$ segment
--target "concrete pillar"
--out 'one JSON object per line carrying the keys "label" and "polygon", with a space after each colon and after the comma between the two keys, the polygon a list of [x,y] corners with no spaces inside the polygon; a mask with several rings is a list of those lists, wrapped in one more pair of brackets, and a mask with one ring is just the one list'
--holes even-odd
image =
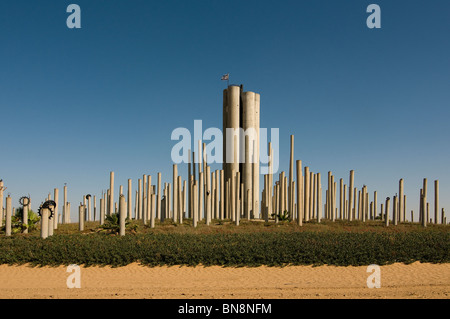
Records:
{"label": "concrete pillar", "polygon": [[[23,197],[22,202],[23,206],[22,221],[23,224],[27,224],[28,226],[28,216],[29,206],[30,202],[28,197]],[[28,227],[23,230],[23,233],[27,234],[28,232]]]}
{"label": "concrete pillar", "polygon": [[189,218],[192,218],[194,206],[193,203],[193,181],[191,167],[191,162],[193,162],[193,158],[191,161],[191,151],[189,148],[188,153],[188,163],[187,161],[188,167],[188,185],[189,183],[188,192],[188,214]]}
{"label": "concrete pillar", "polygon": [[7,236],[11,236],[12,218],[12,199],[8,194],[8,198],[7,196],[6,201],[5,222],[5,235]]}
{"label": "concrete pillar", "polygon": [[309,221],[309,217],[310,215],[309,211],[310,203],[309,205],[310,196],[309,191],[310,193],[310,175],[309,168],[307,165],[304,169],[304,207],[303,214],[304,212],[305,221]]}
{"label": "concrete pillar", "polygon": [[358,191],[358,220],[362,220],[362,200],[361,191]]}
{"label": "concrete pillar", "polygon": [[332,207],[331,212],[331,220],[334,222],[336,219],[336,184],[334,181],[334,177],[332,174],[331,179],[331,185],[333,188],[332,187],[331,198],[331,203]]}
{"label": "concrete pillar", "polygon": [[187,180],[184,180],[183,183],[183,188],[182,199],[183,203],[182,204],[182,208],[181,212],[184,218],[186,215],[186,203],[187,185]]}
{"label": "concrete pillar", "polygon": [[144,216],[144,224],[148,224],[149,219],[150,220],[151,209],[152,201],[151,203],[152,187],[152,179],[151,175],[147,175],[147,197],[146,212]]}
{"label": "concrete pillar", "polygon": [[282,214],[283,214],[286,208],[284,204],[285,204],[285,186],[284,188],[285,173],[286,172],[282,171],[279,176],[280,187],[279,190],[279,213]]}
{"label": "concrete pillar", "polygon": [[255,111],[254,115],[255,117],[256,139],[254,142],[254,153],[253,174],[253,201],[255,206],[254,210],[256,213],[255,218],[260,218],[260,158],[260,94],[255,93]]}
{"label": "concrete pillar", "polygon": [[63,223],[65,224],[69,223],[70,217],[69,215],[68,217],[67,206],[67,186],[64,186],[63,191]]}
{"label": "concrete pillar", "polygon": [[70,202],[67,202],[67,217],[66,215],[67,219],[67,223],[70,223],[71,222],[70,215],[71,210],[71,206]]}
{"label": "concrete pillar", "polygon": [[235,188],[233,191],[235,194],[235,225],[238,226],[239,226],[240,218],[240,203],[239,199],[240,187],[241,183],[240,182],[240,173],[238,172],[236,172],[235,177]]}
{"label": "concrete pillar", "polygon": [[199,200],[199,192],[198,188],[200,181],[200,175],[201,177],[203,173],[199,171],[199,181],[198,183],[194,183],[193,188],[193,204],[194,208],[193,215],[192,221],[193,219],[193,227],[197,227],[198,222],[199,210],[200,203]]}
{"label": "concrete pillar", "polygon": [[[85,206],[84,206],[81,204],[80,203],[79,210],[79,231],[84,231],[85,211]],[[42,230],[41,233],[42,235]]]}
{"label": "concrete pillar", "polygon": [[[173,194],[172,198],[173,208],[173,221],[176,223],[178,220],[178,199],[179,195],[178,182],[178,173],[177,164],[173,164]],[[195,163],[193,166],[195,171]]]}
{"label": "concrete pillar", "polygon": [[132,179],[128,179],[127,199],[127,215],[130,220],[132,219]]}
{"label": "concrete pillar", "polygon": [[[236,172],[239,171],[239,160],[236,163],[235,158],[239,159],[239,140],[234,138],[230,139],[232,135],[228,136],[227,127],[238,131],[235,132],[239,135],[240,119],[240,108],[241,88],[238,86],[229,86],[224,93],[224,130],[223,128],[224,136],[224,162],[225,180],[231,179],[232,169]],[[242,112],[246,112],[246,107],[244,107]],[[242,96],[243,101],[246,96]],[[252,106],[254,111],[254,101]]]}
{"label": "concrete pillar", "polygon": [[[182,180],[181,176],[177,176],[177,190],[176,194],[173,195],[178,197],[177,202],[177,209],[175,210],[174,208],[174,216],[177,215],[176,219],[178,220],[180,224],[183,224],[183,213],[181,207],[182,209],[182,192],[181,190]],[[175,216],[174,219],[175,221]]]}
{"label": "concrete pillar", "polygon": [[[434,212],[435,210],[434,219],[434,223],[437,224],[438,224],[439,203],[439,181],[435,179],[434,184],[435,195],[434,200]],[[443,221],[440,222],[443,223]]]}
{"label": "concrete pillar", "polygon": [[406,223],[406,195],[404,195],[403,198],[403,219]]}
{"label": "concrete pillar", "polygon": [[[348,204],[349,208],[348,217],[349,221],[352,221],[353,217],[352,211],[353,203],[354,184],[354,170],[351,170],[350,172],[349,185],[349,193]],[[355,200],[356,202],[356,197]]]}
{"label": "concrete pillar", "polygon": [[88,214],[87,218],[88,216],[87,220],[90,221],[91,221],[92,213],[91,214],[92,209],[91,202],[91,195],[90,195],[88,196],[87,197],[87,201],[88,205],[87,210],[88,208]]}
{"label": "concrete pillar", "polygon": [[138,179],[138,201],[137,218],[135,218],[139,220],[142,219],[143,204],[143,200],[142,196],[143,192],[142,187],[142,179]]}
{"label": "concrete pillar", "polygon": [[211,221],[211,179],[210,166],[206,166],[206,199],[205,197],[206,205],[206,225],[209,226]]}
{"label": "concrete pillar", "polygon": [[331,219],[331,216],[333,209],[331,202],[332,202],[333,190],[333,183],[331,180],[332,173],[330,170],[328,173],[328,187],[327,204],[327,209],[326,216],[327,214],[327,219]]}
{"label": "concrete pillar", "polygon": [[310,219],[314,219],[318,217],[316,215],[317,201],[317,179],[316,181],[317,175],[318,174],[310,173],[312,178],[311,179],[311,214]]}
{"label": "concrete pillar", "polygon": [[422,225],[423,227],[427,227],[427,219],[426,212],[427,194],[427,180],[428,179],[424,178],[423,182],[422,207]]}
{"label": "concrete pillar", "polygon": [[220,203],[219,198],[220,194],[219,190],[220,178],[219,170],[216,170],[215,173],[215,195],[214,193],[215,202],[214,206],[215,216],[216,219],[220,219]]}
{"label": "concrete pillar", "polygon": [[445,214],[444,208],[442,208],[441,213],[441,223],[445,225],[446,224],[445,217],[446,219]]}
{"label": "concrete pillar", "polygon": [[[49,212],[48,225],[48,236],[53,236],[54,228],[54,217],[50,217],[51,212]],[[54,207],[53,208],[54,210]]]}
{"label": "concrete pillar", "polygon": [[384,221],[385,220],[384,209],[384,205],[385,204],[381,203],[381,209],[380,213],[381,217],[381,221]]}
{"label": "concrete pillar", "polygon": [[199,173],[199,182],[197,186],[197,191],[198,193],[196,198],[198,198],[198,204],[197,208],[198,214],[198,220],[203,220],[204,211],[203,210],[204,204],[203,206],[204,198],[204,193],[205,195],[204,188],[204,183],[206,171]]}
{"label": "concrete pillar", "polygon": [[289,195],[288,200],[289,210],[291,214],[293,219],[294,219],[294,204],[293,195],[291,187],[294,180],[293,173],[294,175],[294,135],[290,135],[290,155],[289,176],[289,191],[288,189]]}
{"label": "concrete pillar", "polygon": [[3,216],[4,218],[3,212],[4,208],[3,204],[4,196],[4,191],[5,189],[3,180],[0,180],[0,227],[4,226],[3,225]]}
{"label": "concrete pillar", "polygon": [[404,205],[403,201],[404,197],[404,181],[405,180],[401,179],[399,181],[399,195],[398,199],[399,201],[399,205],[398,212],[399,222],[403,222],[403,215]]}
{"label": "concrete pillar", "polygon": [[339,210],[339,215],[341,220],[344,219],[344,192],[343,188],[344,182],[343,184],[343,180],[341,177],[340,182],[340,193]]}
{"label": "concrete pillar", "polygon": [[110,215],[114,213],[114,173],[112,170],[110,173],[110,187],[109,192],[110,190],[109,199],[109,209],[108,214]]}
{"label": "concrete pillar", "polygon": [[54,207],[54,214],[53,221],[54,223],[53,228],[56,229],[58,228],[58,219],[59,213],[58,209],[59,203],[59,190],[60,189],[56,188],[54,190],[54,200],[56,204],[56,207]]}
{"label": "concrete pillar", "polygon": [[215,217],[215,174],[216,173],[212,172],[211,177],[211,218],[214,219]]}
{"label": "concrete pillar", "polygon": [[414,222],[413,211],[412,209],[411,211],[411,223],[413,223]]}
{"label": "concrete pillar", "polygon": [[100,201],[100,225],[103,225],[104,224],[105,216],[104,212],[105,206],[104,208],[105,203],[104,198],[101,198]]}
{"label": "concrete pillar", "polygon": [[158,173],[157,176],[157,196],[156,201],[157,217],[160,221],[161,217],[161,173]]}
{"label": "concrete pillar", "polygon": [[389,218],[390,220],[389,214],[390,198],[388,197],[386,198],[385,211],[386,209],[385,214],[385,226],[389,226]]}
{"label": "concrete pillar", "polygon": [[126,226],[126,221],[127,209],[125,197],[122,193],[119,197],[119,235],[121,236],[125,236]]}
{"label": "concrete pillar", "polygon": [[240,205],[239,214],[238,213],[239,217],[239,223],[242,215],[243,210],[244,212],[244,188],[243,183],[240,183],[240,191],[241,197],[239,201]]}
{"label": "concrete pillar", "polygon": [[46,239],[48,236],[49,224],[49,220],[50,210],[47,208],[43,208],[40,210],[41,216],[41,230],[40,232],[41,238]]}
{"label": "concrete pillar", "polygon": [[348,209],[347,190],[347,186],[348,185],[344,184],[343,193],[343,202],[344,200],[343,207],[343,214],[342,219],[344,220],[348,220]]}
{"label": "concrete pillar", "polygon": [[398,224],[398,197],[396,196],[394,196],[393,201],[393,224],[396,225]]}
{"label": "concrete pillar", "polygon": [[231,214],[231,218],[232,222],[235,222],[236,212],[236,173],[233,169],[232,172],[232,174],[230,182],[230,200]]}
{"label": "concrete pillar", "polygon": [[321,173],[317,173],[317,190],[318,194],[317,213],[317,222],[320,223],[322,216],[322,196],[321,177]]}
{"label": "concrete pillar", "polygon": [[297,160],[296,162],[297,182],[297,224],[302,227],[303,221],[303,213],[304,207],[303,200],[304,202],[303,187],[302,164],[302,160]]}
{"label": "concrete pillar", "polygon": [[[224,192],[224,171],[222,170],[220,170],[220,208],[219,217],[222,221],[225,217],[224,216]],[[243,197],[245,196],[243,195],[242,195]]]}
{"label": "concrete pillar", "polygon": [[156,204],[156,195],[157,194],[153,193],[151,195],[151,201],[150,218],[150,222],[151,228],[155,228],[156,210],[155,206]]}
{"label": "concrete pillar", "polygon": [[373,207],[374,211],[373,212],[374,216],[374,220],[377,216],[377,191],[374,191],[374,199],[373,204],[374,202],[373,206],[374,208]]}
{"label": "concrete pillar", "polygon": [[365,216],[364,221],[368,219],[369,219],[369,195],[367,191],[367,187],[365,187],[365,202],[364,200],[365,208]]}
{"label": "concrete pillar", "polygon": [[[252,150],[250,137],[245,135],[245,140],[244,144],[245,148],[244,150],[245,160],[242,166],[243,170],[242,175],[242,182],[244,185],[245,196],[244,197],[244,206],[247,207],[251,206],[252,198],[251,200],[252,193],[251,191],[252,187],[253,177],[252,173],[251,154],[250,154]],[[250,219],[250,211],[246,211],[244,215],[248,219]],[[247,190],[251,190],[248,193]],[[249,195],[247,198],[247,192]]]}
{"label": "concrete pillar", "polygon": [[97,220],[96,219],[97,206],[96,205],[96,196],[94,196],[93,199],[93,221]]}
{"label": "concrete pillar", "polygon": [[147,175],[144,174],[142,180],[142,187],[141,191],[142,191],[141,197],[142,203],[142,207],[140,219],[143,221],[144,221],[146,213],[147,207],[147,199],[146,201],[147,195]]}
{"label": "concrete pillar", "polygon": [[[273,160],[273,152],[272,145],[269,141],[268,145],[269,161],[268,166],[269,166],[268,187],[268,216],[270,217],[273,211]],[[304,207],[301,207],[302,211],[303,211]]]}

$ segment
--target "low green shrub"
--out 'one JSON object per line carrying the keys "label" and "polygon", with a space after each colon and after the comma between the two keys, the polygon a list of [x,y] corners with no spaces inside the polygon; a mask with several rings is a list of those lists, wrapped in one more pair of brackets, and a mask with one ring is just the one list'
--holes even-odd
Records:
{"label": "low green shrub", "polygon": [[102,265],[123,266],[136,261],[149,266],[168,265],[188,265],[253,266],[318,265],[325,264],[338,266],[400,263],[411,263],[416,261],[435,263],[449,263],[450,237],[448,232],[433,232],[386,233],[367,232],[363,233],[300,232],[294,233],[279,232],[263,233],[169,234],[144,234],[128,235],[123,237],[99,233],[68,235],[54,235],[44,240],[35,236],[0,237],[0,264],[19,264],[30,263],[34,265]]}

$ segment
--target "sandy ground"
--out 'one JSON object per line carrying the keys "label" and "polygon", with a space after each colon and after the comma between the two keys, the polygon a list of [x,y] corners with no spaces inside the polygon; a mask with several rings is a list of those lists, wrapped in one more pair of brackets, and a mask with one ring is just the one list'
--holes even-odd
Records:
{"label": "sandy ground", "polygon": [[368,273],[366,267],[305,266],[242,268],[202,267],[160,267],[152,268],[134,264],[119,268],[97,267],[80,268],[81,288],[67,288],[67,279],[71,274],[66,271],[68,267],[37,267],[0,265],[0,298],[156,298],[160,299],[173,298],[204,298],[281,298],[285,299],[300,298],[450,298],[450,264],[422,264],[418,262],[410,265],[398,264],[381,266],[381,288],[368,289],[367,284]]}

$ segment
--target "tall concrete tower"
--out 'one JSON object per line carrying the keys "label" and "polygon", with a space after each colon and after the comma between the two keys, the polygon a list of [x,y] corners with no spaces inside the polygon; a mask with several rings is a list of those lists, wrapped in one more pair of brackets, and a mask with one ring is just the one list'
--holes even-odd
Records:
{"label": "tall concrete tower", "polygon": [[240,194],[240,198],[244,198],[244,218],[259,218],[259,150],[260,100],[260,95],[254,92],[243,92],[243,86],[230,85],[223,93],[223,168],[225,177],[225,181],[231,180],[232,176],[239,171],[242,178],[243,190],[244,194]]}

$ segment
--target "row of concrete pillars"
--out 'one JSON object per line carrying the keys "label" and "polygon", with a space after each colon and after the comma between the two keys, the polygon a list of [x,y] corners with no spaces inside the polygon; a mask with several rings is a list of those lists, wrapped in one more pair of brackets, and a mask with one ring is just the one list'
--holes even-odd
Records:
{"label": "row of concrete pillars", "polygon": [[[137,219],[153,228],[156,220],[162,221],[169,219],[176,223],[183,223],[184,218],[190,218],[194,227],[203,219],[208,226],[213,219],[229,219],[238,226],[241,219],[263,219],[267,221],[273,217],[277,223],[281,212],[289,212],[290,218],[300,224],[313,220],[319,222],[324,218],[328,220],[356,220],[363,221],[381,219],[387,227],[390,222],[395,225],[406,221],[406,196],[404,192],[404,179],[399,180],[399,192],[392,198],[392,217],[390,213],[391,199],[387,198],[378,212],[377,191],[373,191],[373,200],[369,201],[369,193],[366,184],[360,190],[354,186],[355,172],[351,169],[348,187],[342,178],[338,182],[332,172],[328,172],[324,203],[322,197],[321,173],[313,173],[308,166],[303,168],[300,160],[294,161],[294,135],[290,136],[290,161],[288,177],[284,172],[278,173],[278,180],[274,182],[272,157],[273,151],[271,143],[268,144],[269,160],[269,174],[264,175],[264,185],[260,204],[258,196],[254,197],[252,189],[247,189],[241,173],[232,168],[228,179],[223,169],[211,172],[211,167],[207,163],[205,144],[198,143],[198,166],[193,162],[197,153],[189,151],[188,180],[183,180],[178,173],[178,166],[174,163],[172,182],[162,184],[161,173],[157,174],[156,185],[152,185],[152,175],[145,175],[139,179],[133,205],[132,179],[128,179],[128,189],[126,195],[121,184],[119,188],[119,202],[114,202],[114,172],[110,172],[110,188],[100,197],[100,213],[97,217],[96,196],[86,195],[79,206],[79,230],[83,232],[85,221],[99,220],[102,225],[107,215],[119,212],[121,225],[125,226],[125,219]],[[55,189],[53,198],[55,202],[54,217],[50,219],[46,216],[48,209],[41,210],[41,236],[45,238],[53,234],[53,230],[57,229],[59,217],[62,223],[70,223],[70,204],[67,200],[67,186],[64,186],[64,199],[62,216],[58,215],[59,190]],[[420,192],[419,221],[424,227],[433,222],[430,213],[430,205],[427,199],[427,179],[425,178]],[[4,183],[0,180],[0,210],[5,218],[6,235],[11,236],[11,216],[13,211],[11,197],[6,197],[6,207],[3,208]],[[439,213],[439,180],[434,181],[434,223],[446,224],[444,207]],[[28,197],[23,204],[23,222],[26,223],[31,201]],[[411,211],[411,222],[413,222],[413,211]],[[125,230],[121,228],[121,235],[125,234]],[[294,180],[294,162],[296,175]],[[52,200],[50,193],[47,200]]]}

